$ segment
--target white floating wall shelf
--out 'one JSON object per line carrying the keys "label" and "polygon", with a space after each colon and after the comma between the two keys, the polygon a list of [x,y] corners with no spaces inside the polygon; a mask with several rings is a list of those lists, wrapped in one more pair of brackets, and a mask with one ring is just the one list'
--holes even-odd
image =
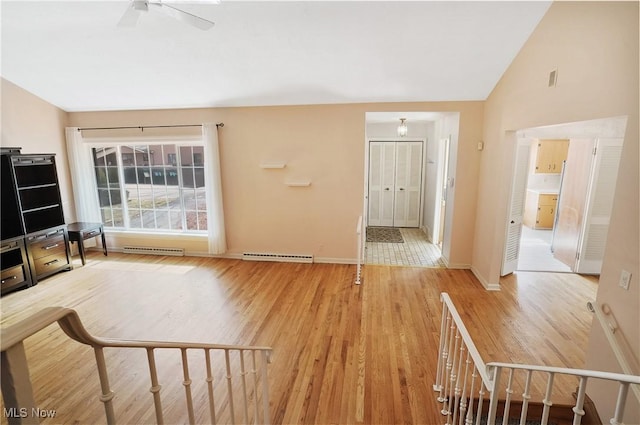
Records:
{"label": "white floating wall shelf", "polygon": [[306,187],[311,185],[311,181],[307,181],[291,181],[285,182],[285,186],[286,185],[290,187]]}
{"label": "white floating wall shelf", "polygon": [[280,169],[285,168],[286,164],[287,163],[281,162],[272,162],[268,163],[262,163],[260,164],[260,168],[267,169]]}

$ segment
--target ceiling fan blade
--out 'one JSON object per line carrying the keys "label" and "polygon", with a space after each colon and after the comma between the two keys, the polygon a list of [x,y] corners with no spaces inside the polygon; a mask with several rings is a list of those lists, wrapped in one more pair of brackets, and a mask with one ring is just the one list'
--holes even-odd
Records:
{"label": "ceiling fan blade", "polygon": [[130,3],[122,16],[119,21],[117,25],[119,27],[132,27],[136,25],[140,12],[140,11],[136,6],[135,2],[130,2]]}
{"label": "ceiling fan blade", "polygon": [[202,18],[191,13],[187,12],[165,3],[158,3],[154,2],[148,4],[155,7],[159,7],[159,10],[168,15],[178,20],[182,21],[198,28],[202,30],[207,30],[213,27],[215,23],[206,19]]}

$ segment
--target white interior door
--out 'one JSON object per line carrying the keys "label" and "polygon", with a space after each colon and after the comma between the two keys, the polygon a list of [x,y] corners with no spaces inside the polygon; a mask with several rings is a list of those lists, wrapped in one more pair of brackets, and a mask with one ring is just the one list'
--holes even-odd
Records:
{"label": "white interior door", "polygon": [[620,158],[621,158],[623,138],[597,140],[594,156],[593,166],[587,199],[585,222],[579,247],[576,272],[586,274],[599,274],[601,270],[614,196]]}
{"label": "white interior door", "polygon": [[396,142],[395,202],[393,227],[419,227],[420,217],[420,203],[422,175],[422,142]]}
{"label": "white interior door", "polygon": [[368,226],[403,227],[419,227],[420,221],[420,207],[422,184],[422,156],[423,142],[369,142],[369,151]]}
{"label": "white interior door", "polygon": [[432,224],[433,229],[432,242],[437,245],[441,246],[443,240],[444,230],[444,225],[446,202],[446,190],[448,179],[448,172],[449,150],[450,138],[439,139],[438,150],[437,175],[437,181],[435,187],[436,192],[435,199],[434,221]]}
{"label": "white interior door", "polygon": [[575,271],[578,251],[584,224],[589,186],[594,158],[593,152],[595,147],[596,139],[590,138],[580,139],[571,137],[566,162],[562,169],[555,221],[553,227],[551,249],[553,257],[570,267],[571,271]]}
{"label": "white interior door", "polygon": [[369,165],[368,226],[393,226],[394,210],[395,180],[395,144],[386,142],[369,142]]}
{"label": "white interior door", "polygon": [[381,218],[381,193],[382,189],[381,174],[381,163],[382,147],[380,143],[370,142],[368,146],[369,154],[368,194],[367,225],[378,226]]}
{"label": "white interior door", "polygon": [[519,253],[520,241],[522,230],[522,223],[524,211],[525,198],[528,174],[528,168],[531,140],[522,138],[517,141],[513,167],[513,176],[511,192],[509,213],[507,217],[506,235],[506,239],[501,272],[501,277],[514,272],[517,268]]}

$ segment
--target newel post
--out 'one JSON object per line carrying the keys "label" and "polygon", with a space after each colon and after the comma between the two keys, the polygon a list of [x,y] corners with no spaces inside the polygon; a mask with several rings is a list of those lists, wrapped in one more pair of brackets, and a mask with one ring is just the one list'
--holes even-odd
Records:
{"label": "newel post", "polygon": [[35,424],[39,424],[39,416],[32,413],[37,411],[33,395],[33,391],[23,342],[20,342],[1,352],[1,386],[5,407],[5,414],[7,417],[9,425]]}

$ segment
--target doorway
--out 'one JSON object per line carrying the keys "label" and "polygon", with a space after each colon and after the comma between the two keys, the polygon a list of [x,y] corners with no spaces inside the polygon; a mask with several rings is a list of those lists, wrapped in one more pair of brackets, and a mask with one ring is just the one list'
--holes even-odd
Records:
{"label": "doorway", "polygon": [[[527,178],[522,229],[517,270],[526,271],[572,272],[571,267],[555,257],[552,247],[557,221],[558,201],[561,190],[570,143],[572,149],[582,144],[578,140],[560,139],[532,138],[527,140],[529,146],[523,145],[524,149],[529,148],[529,160],[527,166]],[[573,188],[567,188],[565,183],[565,189],[572,193]],[[572,169],[574,161],[572,158]]]}
{"label": "doorway", "polygon": [[447,186],[449,182],[450,139],[449,137],[438,140],[438,159],[436,189],[436,199],[438,203],[434,211],[435,218],[434,219],[433,241],[442,251],[442,242],[444,238],[445,215],[447,200]]}
{"label": "doorway", "polygon": [[[447,263],[446,254],[450,249],[449,245],[451,238],[450,225],[444,226],[435,224],[436,216],[439,223],[451,223],[454,190],[452,181],[447,194],[443,195],[446,184],[438,180],[443,172],[439,140],[450,139],[449,160],[446,168],[454,175],[459,121],[459,112],[367,112],[365,117],[366,133],[364,148],[365,155],[362,244],[364,264],[391,264],[427,266],[441,267]],[[388,243],[376,247],[372,241],[365,242],[366,226],[380,226],[393,229],[402,237],[403,243]],[[397,181],[393,172],[389,169],[403,169],[407,179],[420,182],[409,190]],[[408,134],[400,136],[397,130],[400,123],[400,118],[404,118]],[[408,159],[398,168],[397,156],[403,149]],[[447,196],[448,201],[444,208],[441,201],[443,196]],[[395,154],[395,160],[386,162],[383,157],[392,158]],[[386,178],[385,172],[394,178]],[[401,199],[400,204],[394,201]]]}
{"label": "doorway", "polygon": [[[501,276],[517,270],[528,271],[560,271],[599,275],[604,251],[626,123],[626,117],[612,118],[522,130],[513,134],[516,144],[509,217],[507,224],[504,255]],[[540,157],[545,161],[545,170],[553,170],[553,161],[545,152],[540,156],[541,140],[549,140],[555,150],[560,145],[556,142],[567,142],[566,158],[557,160],[556,168],[559,172],[540,173]]]}

